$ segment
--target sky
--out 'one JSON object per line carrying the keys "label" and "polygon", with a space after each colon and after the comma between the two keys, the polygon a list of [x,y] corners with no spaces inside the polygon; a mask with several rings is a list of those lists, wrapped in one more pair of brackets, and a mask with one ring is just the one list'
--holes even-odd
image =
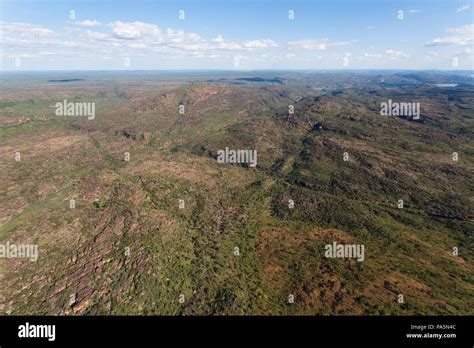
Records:
{"label": "sky", "polygon": [[461,0],[324,0],[186,0],[154,0],[63,0],[0,0],[0,71],[43,70],[163,70],[213,69],[234,70],[279,69],[430,69],[450,70],[474,68],[474,2]]}

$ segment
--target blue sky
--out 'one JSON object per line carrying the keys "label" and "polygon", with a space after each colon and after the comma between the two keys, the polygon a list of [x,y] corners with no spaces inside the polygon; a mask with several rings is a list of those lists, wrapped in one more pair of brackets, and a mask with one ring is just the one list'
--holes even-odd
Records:
{"label": "blue sky", "polygon": [[[399,69],[473,69],[474,53],[474,10],[472,1],[455,0],[403,1],[373,0],[328,0],[322,1],[244,0],[144,1],[136,0],[102,1],[2,0],[0,7],[1,31],[1,70],[18,70],[173,69]],[[289,18],[290,11],[294,11],[294,18]]]}

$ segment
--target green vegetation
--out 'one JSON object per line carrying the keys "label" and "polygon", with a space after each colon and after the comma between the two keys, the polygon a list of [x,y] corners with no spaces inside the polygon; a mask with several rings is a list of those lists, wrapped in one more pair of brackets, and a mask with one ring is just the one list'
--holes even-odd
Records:
{"label": "green vegetation", "polygon": [[[27,85],[33,96],[5,91],[0,95],[0,169],[3,175],[0,184],[0,242],[37,243],[41,253],[37,263],[10,259],[0,259],[1,287],[6,290],[7,314],[109,314],[228,315],[232,314],[315,315],[474,314],[474,223],[473,217],[474,149],[473,140],[474,96],[471,84],[443,90],[423,83],[423,76],[392,74],[384,79],[393,89],[385,89],[379,77],[351,75],[353,86],[342,89],[345,74],[285,74],[278,76],[208,76],[209,81],[171,85],[158,82],[143,86],[138,82],[46,86]],[[420,102],[422,113],[420,123],[407,118],[379,116],[379,104],[387,99]],[[64,99],[97,103],[96,118],[55,116],[51,105]],[[215,159],[219,149],[257,149],[257,169],[240,164],[219,164]],[[333,242],[365,245],[365,260],[325,258],[325,245]],[[404,294],[405,304],[398,304],[397,295]],[[22,154],[20,163],[14,160],[16,150]],[[177,112],[180,104],[185,105],[185,114]],[[294,105],[295,114],[288,114],[289,104]],[[70,295],[76,296],[75,304],[69,305]],[[451,160],[454,151],[460,156],[458,161]],[[459,248],[459,256],[453,256],[453,247]],[[398,208],[400,198],[405,206]]]}

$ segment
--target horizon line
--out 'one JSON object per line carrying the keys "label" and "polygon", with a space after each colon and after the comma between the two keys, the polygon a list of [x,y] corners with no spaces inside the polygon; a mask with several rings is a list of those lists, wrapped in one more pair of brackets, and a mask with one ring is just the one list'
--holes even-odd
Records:
{"label": "horizon line", "polygon": [[451,72],[474,72],[474,69],[419,69],[397,68],[385,68],[353,69],[340,69],[336,68],[320,69],[315,69],[311,68],[307,69],[276,68],[274,69],[241,69],[237,70],[229,69],[73,69],[41,70],[0,70],[0,73],[13,73],[36,72],[226,72],[239,73],[237,72],[276,71],[301,72],[316,71],[336,71],[340,72],[363,71],[428,71]]}

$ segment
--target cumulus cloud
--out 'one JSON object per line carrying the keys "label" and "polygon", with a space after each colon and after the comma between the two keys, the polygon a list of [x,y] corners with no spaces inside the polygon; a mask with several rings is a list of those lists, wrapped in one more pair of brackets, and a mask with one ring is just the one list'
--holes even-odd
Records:
{"label": "cumulus cloud", "polygon": [[223,35],[218,35],[217,37],[211,40],[211,41],[216,42],[223,42],[224,40],[222,36]]}
{"label": "cumulus cloud", "polygon": [[115,38],[122,39],[138,39],[144,37],[153,37],[158,40],[161,38],[161,30],[158,25],[143,23],[145,22],[134,21],[136,22],[128,22],[116,21],[109,24],[112,29],[113,34]]}
{"label": "cumulus cloud", "polygon": [[447,29],[446,31],[455,34],[449,36],[440,38],[436,38],[424,44],[424,46],[428,47],[437,46],[463,45],[468,45],[474,43],[474,24],[469,24],[460,27]]}
{"label": "cumulus cloud", "polygon": [[288,47],[291,49],[298,49],[317,50],[326,50],[328,45],[328,40],[321,40],[303,39],[305,40],[292,41],[288,42]]}
{"label": "cumulus cloud", "polygon": [[244,41],[242,46],[248,49],[261,49],[265,48],[276,47],[278,46],[273,40],[269,39],[262,39],[258,40],[254,40]]}
{"label": "cumulus cloud", "polygon": [[80,26],[90,27],[99,26],[101,25],[101,22],[93,20],[83,20],[85,21],[80,21],[72,22],[72,24]]}
{"label": "cumulus cloud", "polygon": [[125,22],[117,21],[110,24],[114,38],[121,40],[129,40],[140,41],[146,46],[154,46],[158,45],[167,46],[183,50],[192,51],[192,56],[202,56],[195,53],[198,51],[227,50],[238,50],[249,51],[277,47],[277,45],[272,39],[263,39],[249,40],[241,42],[235,41],[227,41],[220,35],[210,40],[206,40],[198,34],[186,32],[184,30],[167,28],[162,30],[158,25],[139,22]]}
{"label": "cumulus cloud", "polygon": [[385,50],[385,55],[386,53],[387,58],[392,59],[406,59],[410,57],[410,55],[401,51],[397,51],[392,49],[388,49],[390,50]]}
{"label": "cumulus cloud", "polygon": [[335,42],[331,42],[326,38],[324,39],[306,39],[288,42],[288,48],[291,50],[303,49],[306,50],[325,50],[329,48],[335,46],[346,46],[352,43],[344,41]]}
{"label": "cumulus cloud", "polygon": [[209,44],[208,49],[230,50],[242,50],[243,48],[242,44],[238,43],[239,42],[227,41],[225,40],[222,35],[218,35],[217,37],[211,40],[211,44]]}
{"label": "cumulus cloud", "polygon": [[50,29],[46,28],[42,26],[38,26],[26,23],[8,22],[0,21],[0,29],[3,35],[19,36],[23,38],[45,38],[52,37],[56,34]]}
{"label": "cumulus cloud", "polygon": [[68,37],[61,37],[61,35],[46,27],[27,23],[7,22],[0,22],[0,45],[2,48],[2,54],[7,57],[18,57],[22,55],[38,56],[40,51],[50,51],[53,49],[60,51],[66,49],[79,47],[81,45],[77,41]]}
{"label": "cumulus cloud", "polygon": [[1,22],[0,43],[4,49],[5,56],[12,57],[19,57],[21,53],[27,57],[47,56],[39,52],[56,52],[56,55],[83,57],[95,57],[99,59],[106,57],[155,56],[182,58],[186,57],[205,58],[215,59],[220,58],[231,60],[235,55],[247,60],[247,56],[241,55],[245,52],[264,51],[278,46],[276,42],[268,38],[239,41],[232,41],[226,40],[220,35],[212,39],[207,39],[196,33],[173,28],[163,28],[158,25],[139,21],[127,22],[117,20],[103,25],[99,21],[86,20],[81,22],[70,22],[71,26],[57,32],[45,27],[24,23],[17,23]]}

